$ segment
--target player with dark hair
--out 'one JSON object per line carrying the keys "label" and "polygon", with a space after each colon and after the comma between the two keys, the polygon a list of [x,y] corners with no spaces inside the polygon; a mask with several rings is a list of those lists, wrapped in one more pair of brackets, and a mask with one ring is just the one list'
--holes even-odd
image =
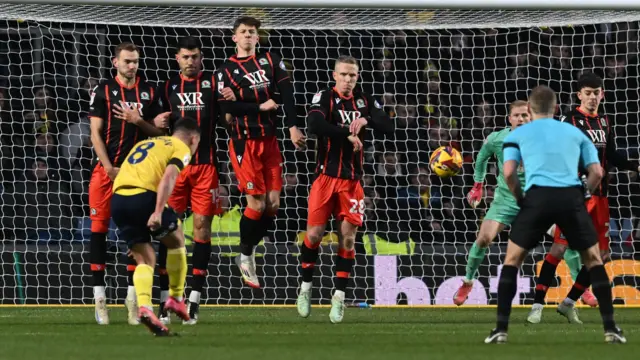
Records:
{"label": "player with dark hair", "polygon": [[307,230],[301,250],[300,258],[302,279],[297,300],[298,313],[305,318],[309,316],[311,308],[311,292],[314,269],[318,256],[318,250],[328,221],[333,213],[339,222],[339,247],[335,262],[335,291],[331,301],[330,319],[331,323],[339,323],[343,320],[345,292],[351,272],[355,263],[355,238],[358,227],[362,225],[365,207],[363,190],[360,180],[363,174],[363,144],[366,133],[366,126],[387,134],[394,134],[395,125],[379,104],[372,96],[355,89],[358,79],[359,67],[355,58],[348,56],[342,56],[336,60],[333,76],[336,83],[334,87],[322,90],[313,97],[307,117],[309,133],[317,136],[316,177],[312,185],[309,198]]}
{"label": "player with dark hair", "polygon": [[[512,223],[519,211],[517,204],[506,184],[502,170],[503,159],[502,144],[507,135],[519,126],[529,122],[528,106],[526,101],[518,100],[511,103],[509,109],[509,119],[510,127],[491,133],[486,139],[476,159],[474,175],[475,184],[467,197],[469,204],[474,208],[478,206],[482,198],[483,184],[489,159],[494,155],[497,159],[499,173],[495,197],[481,224],[476,240],[469,251],[465,278],[453,298],[454,305],[462,305],[466,301],[473,287],[477,271],[484,259],[487,250],[499,233]],[[518,176],[524,186],[524,174],[520,166]]]}
{"label": "player with dark hair", "polygon": [[[532,90],[529,101],[532,122],[518,128],[508,135],[504,142],[504,173],[507,184],[517,201],[521,210],[514,221],[498,286],[498,300],[497,325],[486,339],[484,343],[505,343],[513,299],[516,293],[518,271],[529,251],[538,245],[551,225],[556,224],[562,228],[570,247],[580,252],[582,259],[592,281],[594,293],[598,300],[607,343],[625,343],[626,339],[615,323],[611,289],[608,277],[598,250],[598,242],[596,230],[584,204],[584,192],[583,183],[578,175],[579,165],[587,171],[585,185],[589,191],[594,191],[599,185],[604,173],[599,160],[597,151],[591,140],[575,127],[553,119],[556,106],[556,93],[546,86],[538,86]],[[525,169],[526,184],[523,192],[516,170],[522,162]]]}
{"label": "player with dark hair", "polygon": [[113,218],[123,237],[127,242],[131,253],[137,264],[133,279],[139,306],[138,311],[139,320],[153,333],[158,336],[169,336],[169,329],[154,315],[151,296],[156,258],[155,250],[151,243],[152,237],[167,246],[166,268],[169,278],[169,296],[165,303],[165,309],[174,313],[186,322],[190,318],[184,302],[183,296],[187,267],[186,251],[183,234],[176,212],[166,205],[181,171],[190,163],[192,155],[196,153],[200,139],[200,126],[195,119],[181,118],[175,123],[172,136],[162,136],[139,142],[126,156],[119,173],[114,181],[112,202]]}
{"label": "player with dark hair", "polygon": [[[174,190],[169,199],[169,205],[182,217],[190,204],[194,219],[194,243],[193,247],[191,289],[189,296],[189,324],[196,324],[198,317],[200,298],[206,278],[211,252],[211,223],[214,215],[222,213],[218,191],[219,184],[216,163],[215,129],[218,116],[216,81],[214,74],[203,70],[203,56],[200,42],[194,37],[182,37],[177,44],[175,57],[180,69],[180,73],[167,81],[159,87],[160,101],[165,111],[169,111],[176,117],[187,116],[196,120],[202,134],[198,150],[185,170],[180,174]],[[161,287],[159,316],[161,321],[166,324],[170,323],[170,319],[164,308],[164,303],[168,297],[168,278],[165,266],[167,248],[160,244],[159,257],[160,289]],[[171,131],[174,124],[156,124],[167,128]]]}
{"label": "player with dark hair", "polygon": [[[638,164],[633,164],[624,156],[617,152],[615,144],[615,135],[613,127],[607,116],[597,114],[600,103],[604,96],[602,78],[588,71],[579,77],[577,84],[577,96],[581,103],[567,116],[561,116],[560,121],[568,123],[580,129],[596,146],[601,165],[606,173],[612,165],[620,170],[635,171],[640,171]],[[590,282],[588,271],[580,263],[580,256],[575,250],[568,248],[567,240],[563,234],[561,227],[553,226],[554,243],[546,256],[538,277],[535,290],[534,304],[526,320],[531,323],[539,323],[541,319],[544,300],[548,289],[552,282],[560,259],[564,258],[570,269],[574,284],[567,297],[557,308],[558,312],[565,317],[572,323],[581,323],[574,308],[576,302],[581,296],[584,303],[593,307],[597,306],[597,301],[589,290]],[[609,235],[609,225],[610,221],[608,195],[609,178],[605,175],[599,185],[588,196],[586,200],[586,206],[598,234],[598,242],[601,256],[604,263],[610,260]]]}
{"label": "player with dark hair", "polygon": [[[162,135],[163,131],[152,124],[168,119],[169,113],[161,113],[154,87],[137,76],[139,60],[139,50],[133,43],[122,43],[116,47],[112,65],[117,69],[117,75],[113,78],[104,80],[92,90],[90,104],[91,139],[98,161],[93,171],[89,186],[89,198],[91,225],[90,260],[94,286],[95,318],[98,324],[109,324],[109,319],[106,304],[105,277],[107,250],[106,240],[111,216],[111,208],[112,184],[127,154],[137,142],[149,136]],[[130,324],[137,324],[137,310],[133,280],[135,265],[132,261],[128,266],[129,284],[125,303],[128,310],[128,320]]]}
{"label": "player with dark hair", "polygon": [[[275,93],[279,91],[284,107],[286,125],[289,129],[291,139],[296,148],[304,147],[306,139],[297,126],[293,86],[285,64],[278,55],[268,52],[255,52],[259,37],[260,20],[250,17],[241,17],[234,22],[232,40],[237,44],[237,54],[228,59],[217,71],[217,86],[225,100],[220,99],[221,114],[231,114],[227,118],[231,137],[229,146],[231,163],[238,181],[239,190],[246,194],[247,205],[240,223],[240,243],[241,253],[236,262],[245,284],[254,288],[259,288],[260,284],[256,271],[254,248],[274,225],[275,217],[279,207],[282,182],[282,157],[275,134],[278,118],[278,105],[274,99]],[[235,110],[230,108],[234,103],[243,105]],[[237,101],[225,101],[230,96],[236,96]]]}

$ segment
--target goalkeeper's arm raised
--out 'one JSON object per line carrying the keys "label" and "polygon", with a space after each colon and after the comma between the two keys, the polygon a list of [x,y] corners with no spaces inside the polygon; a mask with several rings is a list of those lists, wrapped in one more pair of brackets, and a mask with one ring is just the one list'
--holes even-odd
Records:
{"label": "goalkeeper's arm raised", "polygon": [[487,168],[489,159],[493,156],[494,152],[493,135],[495,134],[491,133],[487,138],[485,142],[481,148],[474,163],[474,183],[483,183],[486,176]]}
{"label": "goalkeeper's arm raised", "polygon": [[470,205],[475,208],[481,201],[483,192],[482,187],[486,174],[488,162],[494,152],[493,147],[493,133],[488,136],[479,153],[474,164],[474,185],[472,189],[467,195],[467,199]]}

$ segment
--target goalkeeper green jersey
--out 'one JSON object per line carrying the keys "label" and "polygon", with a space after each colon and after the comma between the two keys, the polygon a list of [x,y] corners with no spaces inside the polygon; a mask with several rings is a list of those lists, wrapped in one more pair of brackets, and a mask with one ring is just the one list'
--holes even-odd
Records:
{"label": "goalkeeper green jersey", "polygon": [[[505,129],[491,133],[487,138],[478,155],[475,162],[474,181],[477,182],[484,182],[486,174],[489,159],[493,156],[497,157],[499,172],[497,183],[498,187],[495,191],[502,190],[507,192],[505,193],[510,193],[509,189],[505,181],[503,170],[503,164],[504,160],[503,155],[503,144],[504,140],[511,131],[511,128],[505,128]],[[522,187],[524,190],[525,182],[524,169],[521,163],[518,169],[518,176]]]}

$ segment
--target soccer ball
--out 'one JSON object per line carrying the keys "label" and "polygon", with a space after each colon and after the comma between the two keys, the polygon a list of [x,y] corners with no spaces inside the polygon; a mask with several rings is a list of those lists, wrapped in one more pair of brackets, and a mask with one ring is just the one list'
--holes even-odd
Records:
{"label": "soccer ball", "polygon": [[430,157],[430,168],[437,175],[442,178],[446,178],[457,175],[461,171],[463,160],[459,151],[450,146],[442,146],[435,150]]}

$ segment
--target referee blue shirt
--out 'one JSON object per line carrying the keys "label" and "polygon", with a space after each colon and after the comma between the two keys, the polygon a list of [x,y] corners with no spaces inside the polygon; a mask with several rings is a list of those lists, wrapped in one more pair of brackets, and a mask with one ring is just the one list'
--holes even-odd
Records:
{"label": "referee blue shirt", "polygon": [[503,147],[504,162],[515,160],[518,164],[523,163],[525,172],[525,192],[533,185],[547,187],[564,187],[581,186],[581,181],[578,175],[579,166],[585,168],[594,163],[599,163],[598,153],[592,142],[581,130],[575,126],[549,118],[536,120],[521,126],[510,133],[504,140]]}

